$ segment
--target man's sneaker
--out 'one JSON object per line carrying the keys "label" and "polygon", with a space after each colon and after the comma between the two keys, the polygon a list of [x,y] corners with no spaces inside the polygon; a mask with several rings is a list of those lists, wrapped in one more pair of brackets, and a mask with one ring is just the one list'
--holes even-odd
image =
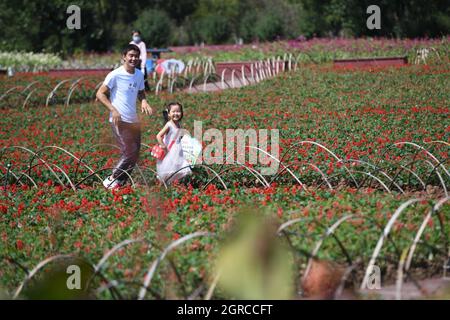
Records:
{"label": "man's sneaker", "polygon": [[112,189],[118,187],[122,186],[121,185],[119,181],[117,179],[115,180],[110,176],[103,181],[103,183],[104,187],[108,189]]}

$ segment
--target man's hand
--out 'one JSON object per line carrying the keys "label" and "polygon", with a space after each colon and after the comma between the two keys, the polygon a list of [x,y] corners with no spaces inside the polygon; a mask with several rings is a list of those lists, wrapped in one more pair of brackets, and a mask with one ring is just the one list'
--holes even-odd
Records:
{"label": "man's hand", "polygon": [[115,107],[114,107],[109,99],[110,91],[108,87],[104,84],[102,84],[98,90],[96,94],[96,98],[105,106],[108,108],[112,115],[112,122],[117,128],[120,120],[121,122],[121,118],[120,114]]}
{"label": "man's hand", "polygon": [[112,121],[115,126],[118,127],[119,121],[121,121],[121,117],[120,113],[116,110],[113,110],[112,113]]}
{"label": "man's hand", "polygon": [[148,115],[152,115],[153,111],[152,109],[146,100],[142,100],[141,106],[141,110],[143,114],[144,113]]}

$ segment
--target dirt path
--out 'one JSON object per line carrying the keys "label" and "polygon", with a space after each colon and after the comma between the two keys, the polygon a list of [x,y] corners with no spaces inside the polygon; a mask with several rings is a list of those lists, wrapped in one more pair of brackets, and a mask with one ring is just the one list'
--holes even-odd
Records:
{"label": "dirt path", "polygon": [[256,79],[252,78],[248,78],[245,82],[241,80],[243,79],[237,78],[233,81],[232,81],[228,78],[223,85],[222,82],[207,83],[195,86],[194,85],[191,89],[187,88],[182,91],[185,92],[189,93],[208,92],[212,92],[224,90],[228,89],[232,89],[239,88],[244,86],[251,85],[257,83]]}

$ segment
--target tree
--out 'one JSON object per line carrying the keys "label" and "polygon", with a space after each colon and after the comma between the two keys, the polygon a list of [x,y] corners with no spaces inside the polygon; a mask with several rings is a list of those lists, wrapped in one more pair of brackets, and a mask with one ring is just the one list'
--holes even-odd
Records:
{"label": "tree", "polygon": [[172,19],[179,25],[184,21],[186,17],[192,15],[197,9],[199,5],[199,0],[182,0],[184,1],[176,0],[156,0],[154,6],[155,9],[158,9],[166,12],[171,19]]}
{"label": "tree", "polygon": [[164,46],[168,45],[171,38],[171,34],[173,30],[173,24],[168,15],[164,11],[152,9],[147,9],[140,14],[138,19],[133,23],[134,27],[140,31],[148,47],[153,47]]}
{"label": "tree", "polygon": [[[157,46],[173,44],[192,44],[203,40],[211,44],[232,41],[236,37],[241,37],[248,41],[258,38],[262,40],[272,40],[278,37],[291,38],[302,34],[308,36],[343,36],[436,37],[447,36],[450,29],[450,7],[447,0],[247,0],[103,0],[77,0],[76,4],[81,8],[81,30],[70,30],[66,27],[67,7],[72,4],[73,0],[0,0],[0,50],[46,51],[67,54],[71,54],[77,51],[98,51],[102,52],[123,47],[130,39],[132,27],[142,29],[144,40],[151,46]],[[381,8],[381,30],[370,30],[366,27],[367,7],[373,3]]]}

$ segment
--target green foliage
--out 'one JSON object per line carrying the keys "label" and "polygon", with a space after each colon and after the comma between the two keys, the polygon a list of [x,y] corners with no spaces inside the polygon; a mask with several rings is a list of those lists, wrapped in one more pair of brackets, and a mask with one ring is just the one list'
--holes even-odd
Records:
{"label": "green foliage", "polygon": [[181,24],[185,19],[188,16],[192,15],[196,11],[199,6],[199,0],[185,0],[181,1],[177,0],[154,0],[155,5],[154,8],[159,9],[166,12],[169,16],[177,22],[177,24]]}
{"label": "green foliage", "polygon": [[139,29],[141,33],[145,42],[148,47],[153,47],[164,46],[168,45],[171,38],[171,33],[173,30],[173,24],[166,12],[159,10],[150,9],[144,11],[140,14],[138,19],[134,22],[135,29]]}
{"label": "green foliage", "polygon": [[231,28],[227,18],[220,15],[208,15],[195,24],[197,28],[198,38],[199,41],[203,41],[210,44],[215,43],[220,43],[225,42],[230,39],[230,34]]}
{"label": "green foliage", "polygon": [[243,17],[240,24],[239,33],[240,37],[246,42],[248,42],[253,41],[255,37],[254,32],[255,21],[257,20],[257,16],[256,12],[252,11],[246,13]]}
{"label": "green foliage", "polygon": [[295,38],[302,34],[308,37],[317,36],[329,36],[438,37],[447,35],[450,28],[450,8],[445,1],[411,0],[382,0],[375,2],[381,9],[381,30],[369,30],[366,26],[367,15],[366,10],[369,5],[374,4],[371,0],[234,0],[227,1],[211,0],[188,0],[184,1],[168,0],[145,1],[141,0],[127,0],[95,1],[81,0],[76,3],[81,9],[81,30],[69,30],[66,26],[66,19],[70,16],[66,12],[67,7],[73,3],[69,0],[38,1],[34,0],[2,0],[0,4],[0,50],[5,51],[17,50],[38,52],[47,51],[69,55],[77,51],[92,51],[103,52],[120,48],[129,41],[132,27],[143,29],[145,42],[152,46],[185,45],[197,43],[203,41],[209,44],[232,42],[237,38],[243,38],[246,42],[255,40],[266,41],[278,38]]}
{"label": "green foliage", "polygon": [[265,40],[270,40],[268,41],[274,40],[278,37],[281,37],[283,34],[283,22],[281,17],[274,13],[269,12],[262,16],[258,19],[255,25],[254,33],[258,39]]}

